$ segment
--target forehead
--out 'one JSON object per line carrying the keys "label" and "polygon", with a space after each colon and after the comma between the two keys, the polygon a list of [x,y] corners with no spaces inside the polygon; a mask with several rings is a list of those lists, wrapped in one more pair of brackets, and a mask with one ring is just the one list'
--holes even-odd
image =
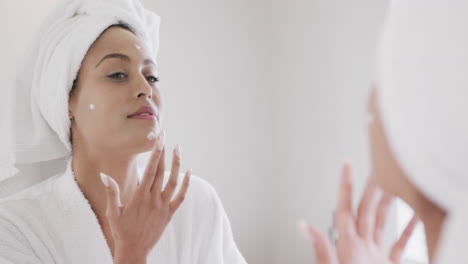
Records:
{"label": "forehead", "polygon": [[131,57],[140,57],[144,59],[151,58],[150,53],[144,42],[139,39],[131,32],[125,29],[118,27],[112,27],[105,31],[93,44],[90,48],[86,56],[85,60],[92,60],[92,61],[101,59],[104,56],[111,53],[122,53],[127,55]]}

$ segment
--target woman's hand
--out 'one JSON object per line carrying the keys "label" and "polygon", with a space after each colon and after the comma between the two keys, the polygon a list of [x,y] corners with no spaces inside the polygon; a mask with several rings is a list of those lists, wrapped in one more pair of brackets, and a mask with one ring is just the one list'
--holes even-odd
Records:
{"label": "woman's hand", "polygon": [[[189,186],[189,181],[191,174],[190,170],[186,172],[181,188],[173,200],[172,197],[176,188],[179,173],[180,163],[180,151],[176,148],[173,154],[172,169],[169,179],[163,191],[162,188],[165,169],[164,146],[164,132],[157,139],[157,148],[153,151],[141,182],[127,204],[122,205],[120,201],[119,190],[119,186],[111,177],[107,176],[109,186],[107,189],[107,205],[106,214],[115,244],[115,255],[114,259],[123,254],[128,259],[128,254],[135,256],[134,261],[145,259],[153,247],[157,244],[174,213],[179,207],[183,201]],[[105,174],[103,181],[105,184]]]}
{"label": "woman's hand", "polygon": [[394,245],[389,256],[386,255],[383,248],[382,237],[388,209],[393,197],[385,193],[379,201],[379,193],[380,191],[371,177],[370,177],[358,210],[357,219],[354,217],[352,209],[352,192],[351,169],[349,164],[344,164],[337,209],[336,221],[338,233],[338,237],[336,249],[332,246],[330,241],[315,227],[309,226],[305,223],[300,224],[302,230],[309,239],[314,245],[319,264],[373,264],[377,263],[382,264],[399,264],[401,261],[401,256],[414,229],[419,220],[415,217],[411,220],[400,238]]}

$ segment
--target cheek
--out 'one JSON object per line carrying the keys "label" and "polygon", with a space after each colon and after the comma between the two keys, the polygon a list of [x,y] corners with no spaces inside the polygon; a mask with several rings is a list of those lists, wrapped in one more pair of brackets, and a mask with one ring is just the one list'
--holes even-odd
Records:
{"label": "cheek", "polygon": [[387,191],[389,191],[392,180],[391,173],[388,169],[388,164],[389,162],[384,138],[382,132],[377,124],[372,124],[369,129],[369,135],[371,151],[372,175],[381,188]]}
{"label": "cheek", "polygon": [[124,120],[121,107],[119,109],[119,103],[111,97],[107,97],[100,95],[91,96],[91,95],[82,101],[80,108],[81,115],[80,129],[85,137],[94,142],[105,139],[110,134],[114,134],[122,128]]}
{"label": "cheek", "polygon": [[156,92],[152,98],[151,100],[155,105],[157,109],[157,114],[159,117],[159,121],[160,125],[161,125],[163,121],[164,103],[163,99],[160,93],[158,92]]}
{"label": "cheek", "polygon": [[371,160],[372,174],[374,177],[378,178],[379,171],[378,169],[379,165],[378,164],[378,160],[379,160],[377,156],[378,151],[376,150],[378,149],[376,140],[375,129],[373,124],[369,126],[368,133],[369,137],[370,153]]}
{"label": "cheek", "polygon": [[152,98],[153,103],[155,104],[160,111],[162,111],[162,110],[164,106],[164,104],[163,99],[161,94],[158,89],[154,94],[154,96]]}
{"label": "cheek", "polygon": [[402,188],[404,185],[405,177],[402,172],[394,157],[382,127],[377,121],[370,130],[371,155],[372,157],[372,172],[379,186],[385,191],[397,196],[401,196]]}

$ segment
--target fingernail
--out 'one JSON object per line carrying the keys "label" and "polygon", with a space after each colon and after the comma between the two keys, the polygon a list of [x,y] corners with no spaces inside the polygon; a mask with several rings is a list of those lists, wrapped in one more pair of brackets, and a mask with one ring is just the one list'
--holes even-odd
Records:
{"label": "fingernail", "polygon": [[163,148],[165,141],[164,143],[165,139],[165,131],[163,130],[160,135],[160,137],[158,143],[158,150],[160,150],[160,152]]}
{"label": "fingernail", "polygon": [[179,145],[177,145],[175,149],[175,154],[180,160],[181,156],[181,150]]}
{"label": "fingernail", "polygon": [[314,244],[314,240],[310,235],[308,230],[309,226],[306,220],[304,219],[299,219],[297,222],[297,226],[300,232],[306,240],[313,244]]}
{"label": "fingernail", "polygon": [[103,183],[106,187],[109,187],[109,183],[108,176],[105,174],[101,172],[100,175],[101,179]]}
{"label": "fingernail", "polygon": [[345,175],[350,182],[353,181],[352,174],[352,163],[351,159],[347,158],[349,159],[345,159],[343,163],[343,171]]}

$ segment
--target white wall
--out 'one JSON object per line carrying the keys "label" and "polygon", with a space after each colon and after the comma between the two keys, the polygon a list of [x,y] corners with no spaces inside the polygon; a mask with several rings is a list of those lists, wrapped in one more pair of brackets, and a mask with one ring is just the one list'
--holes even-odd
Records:
{"label": "white wall", "polygon": [[[185,168],[193,168],[195,173],[211,182],[218,192],[230,217],[236,240],[249,263],[257,264],[278,263],[313,263],[313,252],[296,230],[296,218],[304,217],[324,230],[331,224],[331,210],[335,205],[340,164],[346,156],[354,160],[358,191],[368,173],[365,103],[368,90],[372,82],[373,57],[377,32],[384,14],[386,1],[359,0],[355,1],[308,0],[175,0],[145,0],[146,6],[161,15],[160,84],[166,99],[165,125],[169,146],[181,143]],[[2,31],[0,77],[3,84],[12,76],[15,64],[38,23],[57,0],[19,0],[0,2]]]}

